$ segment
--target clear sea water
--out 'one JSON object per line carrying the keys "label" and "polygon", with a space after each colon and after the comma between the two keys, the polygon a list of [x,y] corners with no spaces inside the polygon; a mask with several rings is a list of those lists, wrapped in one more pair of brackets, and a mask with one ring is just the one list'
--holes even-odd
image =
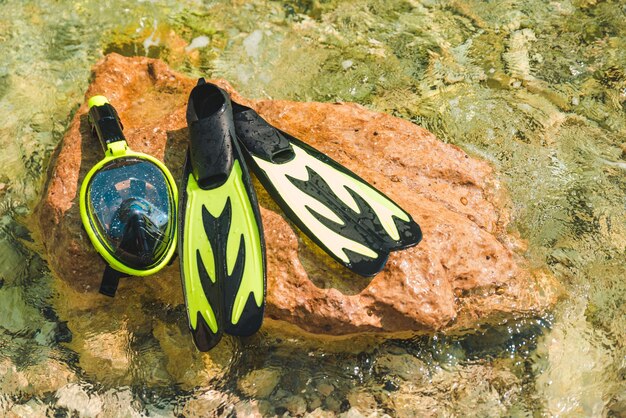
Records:
{"label": "clear sea water", "polygon": [[[0,305],[0,416],[245,416],[252,415],[439,416],[626,416],[626,17],[624,1],[453,0],[359,1],[120,1],[0,0]],[[373,344],[327,344],[275,331],[265,332],[243,345],[229,339],[220,353],[205,357],[158,343],[161,330],[63,317],[64,298],[40,253],[41,244],[32,232],[30,216],[44,189],[47,167],[88,85],[91,66],[107,52],[157,57],[190,76],[224,77],[248,97],[326,101],[351,101],[413,121],[475,156],[490,161],[512,197],[515,230],[529,243],[527,256],[535,266],[547,265],[563,286],[564,296],[553,312],[461,337],[438,335]],[[161,319],[158,305],[143,308],[161,321],[185,321],[181,309]]]}

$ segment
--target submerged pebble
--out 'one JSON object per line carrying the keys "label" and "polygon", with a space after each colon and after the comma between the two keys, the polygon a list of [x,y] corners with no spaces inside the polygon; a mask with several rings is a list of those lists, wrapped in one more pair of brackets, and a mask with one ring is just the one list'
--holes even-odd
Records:
{"label": "submerged pebble", "polygon": [[191,41],[191,42],[185,49],[186,52],[190,52],[195,49],[206,47],[208,45],[209,45],[210,41],[209,37],[205,36],[200,36],[195,38]]}
{"label": "submerged pebble", "polygon": [[407,354],[393,355],[395,354],[385,354],[376,359],[377,360],[374,367],[377,373],[382,376],[390,375],[399,377],[406,381],[421,382],[428,378],[428,370],[424,362],[414,356]]}
{"label": "submerged pebble", "polygon": [[243,42],[247,55],[252,58],[258,59],[260,54],[260,50],[259,46],[263,37],[263,32],[257,29],[250,34],[246,38]]}
{"label": "submerged pebble", "polygon": [[317,387],[318,392],[322,395],[324,396],[328,396],[334,391],[334,387],[333,385],[328,383],[322,382]]}
{"label": "submerged pebble", "polygon": [[278,384],[280,379],[280,374],[277,370],[269,369],[261,369],[259,370],[254,370],[238,381],[238,386],[241,391],[248,396],[253,396],[259,398],[267,398],[274,390]]}
{"label": "submerged pebble", "polygon": [[57,403],[58,405],[66,408],[71,411],[75,411],[80,417],[96,417],[103,412],[103,402],[97,394],[90,394],[81,386],[77,384],[70,384],[56,391]]}
{"label": "submerged pebble", "polygon": [[353,389],[348,393],[346,397],[349,402],[351,409],[357,409],[354,407],[358,407],[357,412],[369,414],[377,411],[378,404],[374,396],[370,393],[366,392],[361,389]]}
{"label": "submerged pebble", "polygon": [[301,416],[306,412],[307,408],[307,404],[304,398],[298,395],[292,395],[284,400],[283,403],[284,407],[294,416]]}

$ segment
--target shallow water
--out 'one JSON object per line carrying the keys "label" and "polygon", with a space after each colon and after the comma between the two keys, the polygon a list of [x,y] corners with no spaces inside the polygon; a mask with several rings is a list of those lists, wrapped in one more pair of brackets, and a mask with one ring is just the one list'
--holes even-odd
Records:
{"label": "shallow water", "polygon": [[[626,4],[616,1],[583,0],[572,2],[375,1],[221,2],[194,1],[78,2],[0,0],[0,168],[0,415],[111,416],[231,415],[252,413],[300,415],[315,410],[342,413],[356,406],[363,414],[469,416],[626,416],[626,117]],[[551,315],[516,322],[461,338],[441,335],[373,344],[326,344],[279,332],[275,326],[244,343],[229,339],[203,368],[201,356],[181,360],[175,346],[159,345],[164,324],[185,324],[183,307],[141,306],[148,320],[133,319],[124,324],[91,324],[88,313],[80,321],[63,317],[63,293],[38,254],[41,245],[30,236],[28,216],[42,192],[47,166],[89,82],[90,68],[104,52],[160,57],[177,69],[195,76],[225,77],[246,96],[325,101],[352,101],[411,120],[433,131],[438,137],[492,163],[511,194],[515,227],[529,243],[528,258],[538,266],[546,264],[563,285],[565,296]],[[80,352],[71,342],[78,335],[91,344],[92,353]],[[178,371],[167,363],[170,357],[191,369]],[[105,333],[110,325],[127,332]]]}

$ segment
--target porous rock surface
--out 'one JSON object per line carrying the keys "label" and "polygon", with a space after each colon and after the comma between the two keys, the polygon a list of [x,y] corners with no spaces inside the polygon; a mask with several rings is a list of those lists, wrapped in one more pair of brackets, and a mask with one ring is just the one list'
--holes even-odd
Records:
{"label": "porous rock surface", "polygon": [[[429,132],[415,124],[350,103],[303,103],[273,100],[251,100],[241,97],[225,80],[214,80],[239,102],[255,108],[266,120],[326,153],[384,192],[406,209],[421,226],[424,238],[418,246],[391,255],[385,269],[373,278],[362,278],[342,268],[289,223],[273,201],[255,180],[267,245],[267,317],[288,322],[314,334],[341,335],[368,332],[403,333],[469,329],[480,323],[500,321],[514,316],[539,313],[553,305],[557,295],[555,280],[543,271],[530,271],[520,253],[524,247],[520,240],[506,231],[509,220],[504,195],[489,165],[468,155],[460,148],[440,142]],[[86,98],[96,94],[105,94],[116,108],[122,120],[130,147],[164,160],[176,178],[180,178],[188,139],[185,116],[187,98],[196,81],[173,71],[160,61],[146,58],[128,58],[112,53],[96,64]],[[86,100],[76,114],[51,166],[49,184],[36,213],[50,266],[57,277],[79,292],[97,292],[104,265],[91,245],[81,226],[78,199],[80,184],[86,173],[103,155],[100,147],[90,134],[86,117]],[[160,280],[180,281],[177,261],[154,277]],[[120,293],[142,284],[142,280],[121,281]],[[180,300],[166,301],[174,305],[184,303],[180,294]]]}

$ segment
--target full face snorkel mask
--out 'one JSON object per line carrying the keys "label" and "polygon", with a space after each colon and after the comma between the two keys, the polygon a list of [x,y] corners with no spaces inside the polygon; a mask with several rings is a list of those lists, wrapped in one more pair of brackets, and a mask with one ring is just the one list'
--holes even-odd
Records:
{"label": "full face snorkel mask", "polygon": [[155,273],[168,264],[174,253],[176,245],[176,213],[178,194],[174,179],[165,165],[155,158],[146,154],[130,150],[123,135],[121,122],[115,110],[104,96],[94,96],[89,101],[89,122],[104,150],[106,156],[90,170],[82,182],[80,196],[80,208],[82,223],[93,245],[108,264],[103,276],[100,292],[108,296],[114,296],[121,276],[145,276]]}

